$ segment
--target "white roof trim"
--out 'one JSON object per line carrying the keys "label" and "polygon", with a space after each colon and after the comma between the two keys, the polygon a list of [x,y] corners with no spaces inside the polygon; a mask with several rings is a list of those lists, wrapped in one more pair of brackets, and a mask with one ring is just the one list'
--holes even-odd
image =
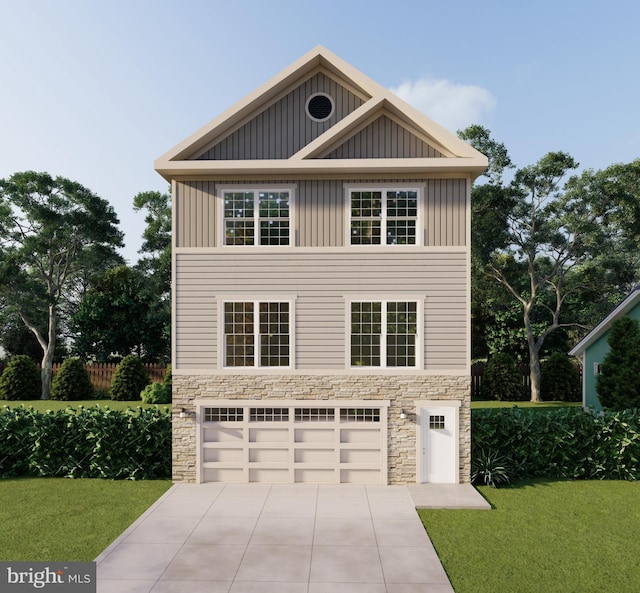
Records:
{"label": "white roof trim", "polygon": [[[426,168],[432,172],[436,164],[444,167],[441,171],[460,170],[468,166],[470,172],[480,174],[487,165],[487,158],[455,135],[437,124],[426,116],[322,46],[317,46],[285,69],[156,160],[155,169],[166,178],[195,172],[204,173],[204,168],[208,168],[211,174],[217,174],[221,168],[236,171],[244,169],[261,171],[262,167],[257,161],[187,161],[191,156],[224,136],[263,106],[273,100],[303,77],[319,68],[324,69],[346,84],[360,91],[365,98],[363,105],[308,145],[290,159],[268,160],[268,169],[274,172],[284,169],[297,171],[298,165],[294,161],[317,155],[323,148],[340,143],[340,136],[344,135],[343,142],[348,140],[348,133],[376,110],[387,109],[414,128],[417,134],[433,140],[429,142],[453,161],[462,160],[456,164],[441,162],[448,159],[429,159],[432,163]],[[374,166],[373,159],[359,159],[368,163],[357,163],[358,159],[349,159],[355,170],[365,172]],[[401,171],[406,160],[419,161],[424,159],[392,159]],[[327,165],[307,166],[307,171],[328,170]],[[345,165],[338,167],[338,171],[348,169]],[[413,167],[409,167],[411,172],[418,171]],[[194,167],[195,162],[202,163]]]}
{"label": "white roof trim", "polygon": [[617,318],[622,316],[629,312],[640,300],[640,288],[635,290],[623,301],[602,321],[577,344],[568,354],[572,356],[579,356],[583,353],[598,339],[609,330],[612,324]]}

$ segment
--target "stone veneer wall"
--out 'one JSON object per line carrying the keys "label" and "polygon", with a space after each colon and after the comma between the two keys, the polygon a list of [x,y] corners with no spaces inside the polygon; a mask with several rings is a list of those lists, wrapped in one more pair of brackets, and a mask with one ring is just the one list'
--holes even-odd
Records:
{"label": "stone veneer wall", "polygon": [[[196,399],[319,400],[391,400],[388,412],[388,479],[390,484],[416,483],[416,417],[414,407],[415,400],[460,400],[459,474],[461,484],[470,482],[470,380],[469,376],[367,375],[328,376],[304,375],[173,375],[173,447],[172,452],[173,480],[177,482],[196,482],[196,426],[194,414],[180,419],[179,413],[182,408],[195,413]],[[399,416],[404,408],[409,418],[402,420]]]}

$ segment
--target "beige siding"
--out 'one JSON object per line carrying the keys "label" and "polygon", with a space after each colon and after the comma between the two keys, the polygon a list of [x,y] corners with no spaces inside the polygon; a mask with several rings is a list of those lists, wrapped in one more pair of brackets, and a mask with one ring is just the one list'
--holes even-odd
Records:
{"label": "beige siding", "polygon": [[176,194],[174,198],[174,205],[176,212],[174,229],[175,237],[175,244],[179,247],[212,247],[216,245],[216,207],[214,182],[204,181],[193,181],[189,182],[176,182]]}
{"label": "beige siding", "polygon": [[[344,245],[347,216],[344,204],[345,197],[344,184],[372,183],[371,180],[304,180],[296,182],[283,182],[287,185],[295,184],[296,188],[294,203],[293,240],[296,247],[340,247]],[[425,236],[424,243],[428,246],[464,246],[466,239],[466,181],[462,179],[396,181],[401,184],[414,183],[418,186],[426,186],[422,215]],[[176,218],[174,230],[176,247],[214,247],[222,245],[221,223],[217,223],[216,186],[213,181],[176,182],[176,195],[174,199]],[[233,182],[240,185],[269,187],[283,183],[278,181]],[[391,186],[395,182],[390,180],[383,183]],[[232,182],[220,182],[227,187]]]}
{"label": "beige siding", "polygon": [[216,368],[218,329],[215,318],[217,302],[225,298],[244,296],[258,299],[261,293],[286,298],[296,294],[296,369],[345,369],[345,304],[348,298],[413,298],[424,294],[424,345],[426,370],[464,370],[466,363],[466,253],[425,253],[416,250],[400,256],[396,253],[355,251],[351,253],[262,253],[234,254],[232,258],[222,253],[210,254],[176,253],[176,287],[174,291],[176,318],[177,368]]}
{"label": "beige siding", "polygon": [[465,245],[466,239],[467,214],[466,209],[466,179],[446,179],[442,180],[427,180],[425,207],[426,221],[425,227],[426,235],[425,244],[429,246],[454,246]]}
{"label": "beige siding", "polygon": [[341,159],[366,158],[410,158],[443,157],[441,153],[389,118],[383,115],[356,134],[346,142],[330,153],[325,158]]}
{"label": "beige siding", "polygon": [[[361,105],[362,100],[331,78],[322,73],[318,73],[204,153],[196,158],[204,160],[283,159],[288,158]],[[305,107],[308,97],[317,92],[325,92],[333,98],[335,103],[334,115],[326,122],[315,122],[306,115]]]}
{"label": "beige siding", "polygon": [[329,181],[303,181],[298,184],[296,214],[297,245],[304,247],[315,247],[342,246],[344,242],[344,229],[345,219],[343,202],[344,198],[343,182],[333,180]]}

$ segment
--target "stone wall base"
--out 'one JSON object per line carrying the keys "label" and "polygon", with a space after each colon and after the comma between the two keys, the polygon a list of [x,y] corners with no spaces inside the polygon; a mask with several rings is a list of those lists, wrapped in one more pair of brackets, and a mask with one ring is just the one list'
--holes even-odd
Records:
{"label": "stone wall base", "polygon": [[[322,375],[173,375],[173,480],[177,482],[196,482],[196,440],[195,409],[199,400],[207,399],[304,400],[391,400],[388,412],[388,479],[390,484],[415,483],[417,476],[416,449],[417,417],[415,407],[415,400],[460,400],[459,419],[459,481],[467,484],[470,480],[470,380],[469,376],[381,375],[352,375],[344,376]],[[191,413],[182,418],[179,412],[183,409]],[[403,410],[408,414],[406,419],[399,418]]]}

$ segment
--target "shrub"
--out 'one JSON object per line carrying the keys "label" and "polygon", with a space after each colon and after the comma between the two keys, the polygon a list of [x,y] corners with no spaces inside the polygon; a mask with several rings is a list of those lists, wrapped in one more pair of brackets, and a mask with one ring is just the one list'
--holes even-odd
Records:
{"label": "shrub", "polygon": [[40,375],[36,367],[31,358],[26,355],[17,355],[12,358],[0,377],[0,399],[16,401],[17,400],[31,400],[40,398],[41,394],[41,380]]}
{"label": "shrub", "polygon": [[119,401],[139,401],[141,392],[144,388],[150,382],[148,372],[139,358],[132,355],[127,355],[119,364],[114,375],[110,391],[111,399]]}
{"label": "shrub", "polygon": [[170,404],[172,400],[172,395],[171,386],[164,383],[152,383],[144,388],[141,393],[141,398],[144,403],[151,404]]}
{"label": "shrub", "polygon": [[581,377],[578,369],[567,354],[556,352],[542,363],[541,370],[541,391],[542,399],[546,401],[557,401],[576,402],[581,400]]}
{"label": "shrub", "polygon": [[74,401],[92,399],[94,391],[89,375],[84,365],[79,358],[70,358],[65,360],[61,367],[53,379],[50,396],[53,400]]}
{"label": "shrub", "polygon": [[596,388],[600,402],[604,408],[612,410],[622,410],[632,408],[640,408],[640,325],[637,320],[624,316],[613,322],[609,333],[608,342],[610,346],[610,350],[600,365],[600,372],[596,381]]}
{"label": "shrub", "polygon": [[516,401],[521,401],[526,399],[526,392],[524,388],[523,379],[512,357],[505,353],[498,353],[490,358],[486,366],[482,377],[481,390],[481,395],[483,400]]}
{"label": "shrub", "polygon": [[552,410],[545,413],[517,408],[493,410],[489,409],[474,410],[472,414],[472,459],[476,459],[485,451],[490,451],[508,460],[513,478],[541,477],[571,479],[617,479],[640,480],[640,410],[601,413],[585,412],[580,408],[568,408]]}
{"label": "shrub", "polygon": [[12,409],[6,407],[0,413],[0,441],[3,445],[0,461],[0,477],[27,475],[48,477],[96,478],[119,479],[160,479],[169,477],[171,472],[171,414],[164,409],[113,410],[97,407],[40,412],[30,408],[20,407]]}
{"label": "shrub", "polygon": [[501,484],[509,484],[511,469],[508,461],[505,457],[490,450],[480,450],[478,454],[472,459],[472,471],[471,480],[473,484],[477,484],[488,485],[494,488]]}
{"label": "shrub", "polygon": [[168,364],[166,369],[164,379],[164,384],[169,386],[170,388],[172,385],[172,369],[170,364]]}

